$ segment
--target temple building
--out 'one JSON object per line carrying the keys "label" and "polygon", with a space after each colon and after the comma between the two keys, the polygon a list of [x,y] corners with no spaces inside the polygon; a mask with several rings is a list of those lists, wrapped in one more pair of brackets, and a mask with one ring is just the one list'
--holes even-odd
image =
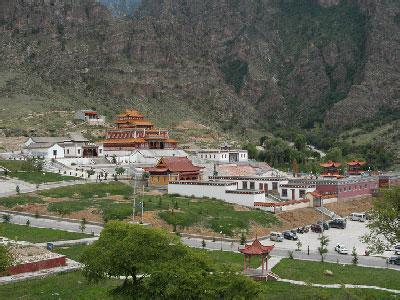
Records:
{"label": "temple building", "polygon": [[162,157],[154,167],[149,168],[145,168],[145,170],[149,175],[149,184],[152,186],[167,186],[170,181],[184,180],[188,180],[195,181],[200,179],[200,173],[202,168],[194,165],[192,163],[187,157]]}
{"label": "temple building", "polygon": [[361,175],[362,172],[363,174],[362,166],[366,164],[367,163],[363,161],[353,160],[354,161],[347,162],[348,170],[348,175]]}
{"label": "temple building", "polygon": [[105,151],[131,151],[137,149],[175,149],[177,145],[176,141],[169,138],[169,130],[156,128],[151,121],[144,119],[144,115],[136,110],[127,109],[122,114],[117,115],[117,119],[114,121],[115,127],[107,130],[106,138],[103,142]]}
{"label": "temple building", "polygon": [[329,161],[325,163],[321,163],[320,166],[323,167],[323,171],[321,172],[321,176],[326,177],[342,177],[341,173],[340,175],[340,171],[339,167],[341,166],[341,163],[337,162]]}

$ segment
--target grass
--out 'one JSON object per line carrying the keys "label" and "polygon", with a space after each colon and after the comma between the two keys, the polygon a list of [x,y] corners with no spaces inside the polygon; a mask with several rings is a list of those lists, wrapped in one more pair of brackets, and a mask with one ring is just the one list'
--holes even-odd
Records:
{"label": "grass", "polygon": [[93,198],[96,194],[98,198],[99,197],[105,197],[108,195],[119,195],[127,197],[131,194],[133,188],[128,185],[118,182],[111,182],[107,183],[92,183],[86,184],[76,185],[65,187],[61,187],[49,190],[41,191],[40,194],[47,197],[60,198],[64,198],[68,197],[71,198],[76,197],[82,199]]}
{"label": "grass", "polygon": [[[332,263],[324,263],[298,260],[284,259],[278,265],[273,268],[273,272],[279,275],[281,278],[297,280],[314,283],[329,284],[344,284],[367,285],[372,285],[392,289],[400,289],[399,272],[394,270],[371,268],[348,265],[344,265]],[[330,270],[333,272],[333,276],[324,276],[324,270]]]}
{"label": "grass", "polygon": [[88,246],[84,244],[80,244],[78,245],[74,245],[66,247],[56,247],[54,248],[54,252],[64,255],[71,259],[79,262],[83,253],[83,252]]}
{"label": "grass", "polygon": [[38,184],[50,182],[56,182],[65,181],[78,180],[77,178],[69,176],[66,176],[54,173],[48,172],[28,171],[24,172],[20,171],[22,172],[12,172],[11,171],[10,176],[18,179],[24,181],[35,184]]}
{"label": "grass", "polygon": [[0,299],[53,299],[122,299],[111,296],[109,291],[116,287],[121,283],[117,280],[107,280],[96,284],[87,282],[81,272],[71,272],[48,277],[41,279],[37,279],[0,286]]}
{"label": "grass", "polygon": [[[56,299],[102,299],[106,300],[111,299],[131,299],[111,294],[110,291],[120,285],[120,280],[110,279],[96,283],[88,283],[80,271],[68,273],[60,274],[43,278],[9,284],[0,286],[0,299],[35,299],[39,300]],[[259,283],[262,287],[262,291],[259,299],[289,299],[293,300],[302,299],[327,299],[331,300],[352,299],[396,299],[394,295],[386,292],[363,289],[325,289],[316,287],[302,286],[297,286],[282,282],[267,282],[263,283]]]}
{"label": "grass", "polygon": [[78,233],[70,232],[59,230],[52,229],[42,228],[29,227],[25,225],[20,225],[8,223],[0,223],[0,236],[6,237],[10,239],[16,239],[20,241],[26,241],[34,243],[50,242],[54,241],[69,240],[73,240],[90,237],[91,236],[83,233]]}
{"label": "grass", "polygon": [[17,196],[8,197],[4,198],[0,198],[0,206],[4,206],[5,207],[10,208],[14,207],[18,205],[37,204],[41,204],[45,202],[41,199],[37,197],[25,195],[19,195]]}
{"label": "grass", "polygon": [[292,285],[288,283],[270,281],[262,284],[263,295],[268,295],[266,299],[285,299],[296,300],[300,299],[304,300],[313,299],[339,300],[346,299],[396,299],[396,296],[390,293],[376,290],[366,289],[346,289],[342,288],[338,289],[313,287],[309,286],[304,286]]}

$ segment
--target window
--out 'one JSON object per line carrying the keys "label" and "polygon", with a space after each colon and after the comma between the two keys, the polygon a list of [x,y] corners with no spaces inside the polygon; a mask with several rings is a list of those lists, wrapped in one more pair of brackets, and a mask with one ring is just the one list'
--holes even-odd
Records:
{"label": "window", "polygon": [[57,156],[57,150],[53,150],[53,156]]}
{"label": "window", "polygon": [[242,187],[243,189],[247,189],[247,181],[243,181],[242,183]]}
{"label": "window", "polygon": [[70,154],[70,150],[68,148],[67,150],[67,154]]}
{"label": "window", "polygon": [[101,154],[102,153],[102,149],[99,149],[99,153]]}
{"label": "window", "polygon": [[275,192],[278,188],[278,183],[277,182],[273,182],[272,184],[272,188]]}
{"label": "window", "polygon": [[81,154],[81,150],[79,149],[77,151],[79,156]]}
{"label": "window", "polygon": [[287,197],[288,193],[287,194],[287,189],[282,189],[282,197]]}
{"label": "window", "polygon": [[259,183],[259,190],[263,190],[263,184],[261,183]]}
{"label": "window", "polygon": [[255,189],[255,183],[254,182],[250,182],[250,189],[253,190]]}
{"label": "window", "polygon": [[305,190],[304,189],[300,189],[299,192],[299,197],[302,198],[305,196]]}

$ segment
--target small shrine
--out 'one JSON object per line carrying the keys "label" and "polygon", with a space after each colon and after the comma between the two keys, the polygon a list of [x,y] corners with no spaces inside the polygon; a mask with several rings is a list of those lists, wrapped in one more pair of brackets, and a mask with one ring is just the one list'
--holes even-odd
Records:
{"label": "small shrine", "polygon": [[339,167],[341,166],[341,163],[337,162],[329,161],[325,163],[321,163],[320,165],[323,169],[322,173],[321,171],[321,176],[326,177],[342,177],[341,173],[340,175],[340,171]]}
{"label": "small shrine", "polygon": [[[260,281],[273,280],[277,280],[278,276],[273,273],[268,271],[268,257],[270,253],[274,248],[274,245],[266,246],[262,245],[260,241],[256,238],[251,245],[246,244],[244,248],[240,249],[239,251],[244,254],[244,274],[256,280]],[[255,269],[251,269],[251,258],[255,256],[261,258],[261,268]]]}
{"label": "small shrine", "polygon": [[361,175],[361,174],[363,171],[363,167],[366,163],[365,161],[353,160],[349,162],[347,162],[348,170],[348,172],[346,172],[350,175]]}

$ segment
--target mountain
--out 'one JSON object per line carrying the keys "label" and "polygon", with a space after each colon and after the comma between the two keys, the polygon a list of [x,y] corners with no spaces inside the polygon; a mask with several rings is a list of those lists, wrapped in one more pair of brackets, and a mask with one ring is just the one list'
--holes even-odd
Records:
{"label": "mountain", "polygon": [[99,0],[100,3],[106,6],[112,11],[114,15],[119,16],[131,16],[134,12],[134,11],[138,6],[141,2],[141,0]]}
{"label": "mountain", "polygon": [[[177,124],[182,121],[192,120],[214,125],[222,130],[246,134],[252,129],[273,131],[280,128],[297,128],[301,129],[324,128],[330,132],[346,132],[373,122],[377,127],[394,126],[400,114],[400,2],[391,0],[219,0],[142,0],[139,4],[135,1],[53,0],[2,0],[0,4],[0,103],[4,108],[0,111],[1,127],[11,129],[25,123],[14,121],[33,112],[69,110],[84,107],[94,107],[110,115],[127,105],[138,107],[163,125]],[[35,124],[31,117],[30,125],[35,133],[43,122]]]}

